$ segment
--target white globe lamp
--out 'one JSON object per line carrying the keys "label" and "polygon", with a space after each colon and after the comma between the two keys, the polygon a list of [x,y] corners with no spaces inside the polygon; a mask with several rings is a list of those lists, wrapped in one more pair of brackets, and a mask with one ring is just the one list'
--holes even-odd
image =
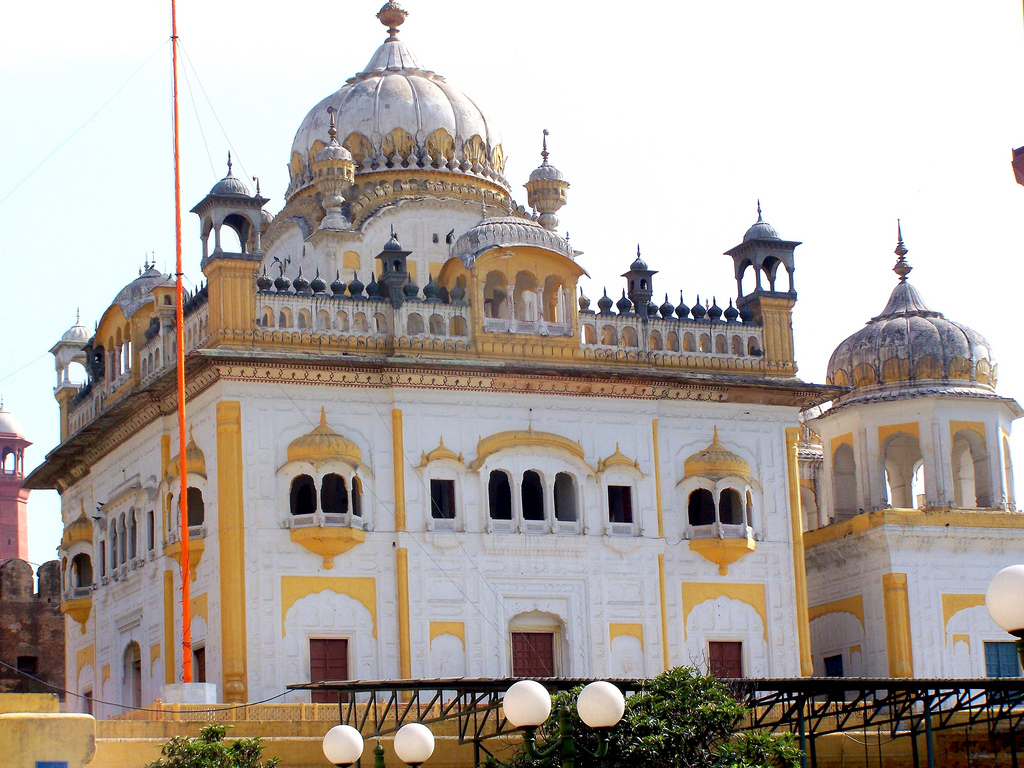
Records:
{"label": "white globe lamp", "polygon": [[420,723],[408,723],[400,728],[394,739],[394,748],[399,759],[411,766],[417,766],[429,759],[434,750],[435,742],[433,734],[427,727]]}
{"label": "white globe lamp", "polygon": [[617,687],[607,681],[595,681],[584,687],[577,700],[577,710],[580,717],[586,725],[595,729],[612,727],[620,721],[624,713],[625,701],[623,694]]}
{"label": "white globe lamp", "polygon": [[546,689],[540,683],[530,680],[523,680],[513,684],[505,694],[502,704],[505,716],[512,725],[518,728],[536,728],[543,724],[547,719],[551,711],[551,698]]}
{"label": "white globe lamp", "polygon": [[364,749],[364,741],[358,730],[348,725],[338,725],[333,727],[328,731],[323,740],[323,752],[328,761],[336,766],[350,766],[358,761]]}
{"label": "white globe lamp", "polygon": [[1006,632],[1024,640],[1024,565],[1012,565],[1001,570],[993,578],[989,585],[986,595],[986,607],[993,622]]}

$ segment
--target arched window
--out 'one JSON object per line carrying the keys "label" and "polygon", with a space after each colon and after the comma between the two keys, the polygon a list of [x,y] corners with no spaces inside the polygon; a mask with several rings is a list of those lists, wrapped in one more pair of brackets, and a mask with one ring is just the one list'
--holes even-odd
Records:
{"label": "arched window", "polygon": [[605,346],[617,346],[618,340],[616,329],[610,325],[606,325],[602,327],[601,344]]}
{"label": "arched window", "polygon": [[373,316],[376,333],[384,334],[389,333],[389,325],[386,316],[382,313],[377,313]]}
{"label": "arched window", "polygon": [[535,521],[544,520],[543,488],[539,474],[532,470],[527,470],[523,476],[521,494],[523,519]]}
{"label": "arched window", "polygon": [[279,327],[284,328],[288,328],[292,327],[292,315],[290,309],[284,307],[279,314]]}
{"label": "arched window", "polygon": [[715,352],[718,354],[725,354],[728,352],[726,336],[720,334],[715,336]]}
{"label": "arched window", "polygon": [[187,514],[189,527],[203,525],[205,520],[205,505],[203,495],[200,489],[190,486],[187,490]]}
{"label": "arched window", "polygon": [[919,477],[919,470],[922,466],[922,456],[917,436],[900,431],[886,440],[883,449],[883,463],[885,470],[889,505],[895,508],[907,509],[918,508],[916,496],[920,490],[923,478]]}
{"label": "arched window", "polygon": [[680,352],[679,337],[675,331],[668,333],[666,345],[668,350],[674,352]]}
{"label": "arched window", "polygon": [[735,356],[744,356],[744,347],[742,339],[739,335],[733,335],[731,339],[731,353]]}
{"label": "arched window", "polygon": [[840,521],[845,520],[858,514],[855,462],[853,449],[848,443],[844,443],[835,450],[833,457],[833,487],[835,511],[835,520]]}
{"label": "arched window", "polygon": [[514,292],[514,316],[516,320],[523,322],[537,322],[539,313],[538,308],[537,281],[533,275],[527,272],[519,272],[516,277]]}
{"label": "arched window", "polygon": [[596,330],[594,326],[590,324],[584,324],[582,327],[582,339],[584,344],[596,344]]}
{"label": "arched window", "polygon": [[486,277],[483,291],[484,301],[484,314],[486,318],[508,319],[507,288],[507,281],[505,275],[499,272],[491,272]]}
{"label": "arched window", "polygon": [[363,491],[362,482],[359,477],[352,477],[352,515],[356,517],[362,517],[362,495]]}
{"label": "arched window", "polygon": [[142,704],[142,675],[141,652],[139,645],[134,641],[129,643],[125,651],[123,663],[123,701],[133,707],[140,708]]}
{"label": "arched window", "polygon": [[561,472],[556,475],[554,487],[554,502],[555,520],[561,522],[575,522],[577,518],[576,501],[576,490],[575,483],[571,475],[567,473]]}
{"label": "arched window", "polygon": [[71,582],[71,586],[75,588],[83,588],[90,587],[93,583],[93,570],[90,556],[85,553],[79,553],[72,559]]}
{"label": "arched window", "polygon": [[445,325],[444,318],[437,314],[432,314],[429,319],[429,324],[430,334],[434,336],[445,336]]}
{"label": "arched window", "polygon": [[299,329],[309,329],[312,325],[310,312],[305,309],[300,309],[298,315],[298,321],[297,325]]}
{"label": "arched window", "polygon": [[753,336],[748,337],[747,347],[748,355],[753,356],[760,356],[761,352],[759,344],[757,338]]}
{"label": "arched window", "polygon": [[952,468],[954,492],[954,502],[957,506],[965,508],[989,508],[993,506],[989,470],[989,457],[984,437],[970,428],[960,430],[953,436],[952,447]]}
{"label": "arched window", "polygon": [[685,332],[683,339],[683,352],[696,352],[696,347],[695,338],[692,332]]}
{"label": "arched window", "polygon": [[704,333],[699,335],[699,351],[703,353],[710,353],[712,348],[711,345],[711,339],[709,334]]}
{"label": "arched window", "polygon": [[317,328],[320,330],[330,330],[330,314],[325,310],[319,310],[317,314]]}
{"label": "arched window", "polygon": [[690,526],[698,526],[711,525],[715,523],[715,506],[712,491],[702,488],[698,488],[691,493],[688,500],[688,518]]}
{"label": "arched window", "polygon": [[118,562],[122,564],[127,563],[127,530],[126,525],[125,516],[123,513],[119,519],[118,528]]}
{"label": "arched window", "polygon": [[460,316],[455,316],[451,318],[450,325],[450,335],[458,337],[465,336],[466,334],[466,323],[464,318]]}
{"label": "arched window", "polygon": [[335,321],[337,330],[349,332],[350,327],[348,314],[343,311],[336,312]]}
{"label": "arched window", "polygon": [[490,473],[488,485],[489,517],[494,520],[512,520],[512,503],[511,486],[508,475],[504,472],[495,470]]}
{"label": "arched window", "polygon": [[726,488],[720,493],[719,502],[719,521],[724,525],[743,525],[745,521],[742,499],[738,491],[731,488]]}
{"label": "arched window", "polygon": [[354,315],[352,319],[352,331],[359,333],[366,333],[368,330],[367,320],[365,314],[360,312]]}
{"label": "arched window", "polygon": [[268,307],[263,307],[261,311],[260,325],[263,327],[274,327],[274,315],[272,310]]}
{"label": "arched window", "polygon": [[302,474],[294,478],[291,484],[290,495],[290,509],[292,515],[300,515],[313,514],[317,508],[315,483],[310,475]]}
{"label": "arched window", "polygon": [[156,536],[155,525],[155,514],[153,510],[147,511],[147,551],[153,551],[155,548],[155,540]]}
{"label": "arched window", "polygon": [[412,313],[408,316],[407,323],[407,331],[408,335],[418,335],[424,333],[424,325],[422,316],[417,313]]}
{"label": "arched window", "polygon": [[321,489],[321,508],[325,514],[344,514],[348,512],[349,504],[348,492],[345,480],[342,476],[331,473],[323,478]]}
{"label": "arched window", "polygon": [[622,329],[621,338],[622,346],[634,348],[638,346],[638,339],[636,331],[634,328],[628,326]]}
{"label": "arched window", "polygon": [[105,540],[101,540],[99,543],[99,562],[101,571],[99,575],[105,576],[107,572],[107,549]]}
{"label": "arched window", "polygon": [[136,513],[134,509],[129,511],[127,519],[127,537],[128,559],[133,559],[137,557],[138,553],[138,543],[137,532]]}
{"label": "arched window", "polygon": [[650,349],[655,350],[662,350],[663,346],[661,333],[658,331],[652,331],[650,335]]}

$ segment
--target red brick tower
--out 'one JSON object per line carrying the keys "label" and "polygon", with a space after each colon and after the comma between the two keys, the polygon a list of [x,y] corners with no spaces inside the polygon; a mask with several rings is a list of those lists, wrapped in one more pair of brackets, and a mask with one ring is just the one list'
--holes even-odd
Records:
{"label": "red brick tower", "polygon": [[24,451],[31,443],[25,439],[20,422],[0,404],[0,563],[12,558],[29,559],[28,548],[27,503],[30,491],[21,487],[25,472]]}

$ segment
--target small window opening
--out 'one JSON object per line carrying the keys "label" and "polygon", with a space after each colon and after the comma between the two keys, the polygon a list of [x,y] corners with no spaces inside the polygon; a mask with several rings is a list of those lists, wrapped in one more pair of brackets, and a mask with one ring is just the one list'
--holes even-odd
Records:
{"label": "small window opening", "polygon": [[524,520],[538,521],[544,519],[543,490],[539,474],[532,470],[524,472],[521,491],[523,515]]}
{"label": "small window opening", "polygon": [[205,518],[205,506],[202,491],[194,487],[187,488],[187,511],[188,523],[189,527],[203,525]]}
{"label": "small window opening", "polygon": [[577,517],[576,508],[576,489],[572,476],[566,473],[558,473],[555,480],[554,493],[555,519],[560,522],[575,522]]}
{"label": "small window opening", "polygon": [[609,485],[608,490],[609,518],[610,523],[633,523],[633,513],[631,501],[631,488],[628,486]]}
{"label": "small window opening", "polygon": [[455,481],[448,479],[430,479],[431,515],[433,519],[454,519],[456,515],[455,498]]}
{"label": "small window opening", "polygon": [[508,476],[503,472],[496,470],[491,472],[488,484],[488,494],[490,518],[496,520],[512,520],[512,509],[511,488]]}
{"label": "small window opening", "polygon": [[316,491],[314,481],[310,476],[303,474],[293,479],[290,493],[291,513],[295,515],[313,514],[316,510]]}
{"label": "small window opening", "polygon": [[321,509],[328,514],[344,514],[348,512],[349,503],[348,492],[345,480],[342,476],[332,473],[323,478],[321,493]]}
{"label": "small window opening", "polygon": [[715,520],[715,507],[713,494],[707,489],[700,488],[693,491],[690,495],[688,501],[688,518],[691,526],[701,526],[714,524]]}
{"label": "small window opening", "polygon": [[719,500],[719,518],[721,523],[725,525],[740,525],[744,524],[744,518],[742,501],[740,495],[735,489],[727,488],[722,491]]}

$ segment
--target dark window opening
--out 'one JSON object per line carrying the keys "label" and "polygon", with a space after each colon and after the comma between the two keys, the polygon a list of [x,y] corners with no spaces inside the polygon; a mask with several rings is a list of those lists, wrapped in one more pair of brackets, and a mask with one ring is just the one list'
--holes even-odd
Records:
{"label": "dark window opening", "polygon": [[[347,660],[348,639],[310,639],[310,682],[347,680],[349,677]],[[338,703],[338,692],[327,691],[311,691],[311,700],[315,703]],[[347,701],[347,697],[341,700]]]}
{"label": "dark window opening", "polygon": [[742,642],[722,642],[710,641],[709,646],[709,674],[718,678],[743,678],[742,661]]}
{"label": "dark window opening", "polygon": [[633,514],[631,500],[631,488],[628,486],[615,486],[609,485],[608,490],[609,520],[612,523],[633,523]]}
{"label": "dark window opening", "polygon": [[362,481],[357,477],[353,477],[352,482],[352,515],[358,517],[362,517]]}
{"label": "dark window opening", "polygon": [[489,513],[491,519],[500,520],[512,520],[512,507],[511,488],[508,476],[503,471],[491,471],[488,484]]}
{"label": "dark window opening", "polygon": [[842,654],[825,657],[824,659],[825,677],[844,677],[843,659]]}
{"label": "dark window opening", "polygon": [[191,487],[187,489],[187,518],[189,527],[201,525],[205,522],[205,505],[202,492],[199,488]]}
{"label": "dark window opening", "polygon": [[534,678],[555,677],[554,648],[555,634],[548,632],[511,632],[512,656],[512,677]]}
{"label": "dark window opening", "polygon": [[455,496],[455,480],[431,479],[430,484],[431,506],[431,518],[436,519],[454,519],[456,515]]}
{"label": "dark window opening", "polygon": [[1018,677],[1021,673],[1021,669],[1016,644],[1012,642],[984,642],[986,675],[991,678],[1008,677]]}
{"label": "dark window opening", "polygon": [[714,524],[715,520],[715,511],[714,498],[711,491],[702,488],[694,490],[690,495],[688,501],[688,517],[690,526],[701,526]]}
{"label": "dark window opening", "polygon": [[147,547],[148,551],[153,551],[155,548],[155,515],[153,510],[150,510],[147,514]]}
{"label": "dark window opening", "polygon": [[316,491],[314,481],[310,476],[303,474],[294,478],[291,484],[290,497],[291,515],[297,515],[313,514],[316,510]]}
{"label": "dark window opening", "polygon": [[558,473],[555,480],[554,495],[555,519],[560,522],[575,522],[577,518],[576,503],[576,489],[572,476],[566,473]]}
{"label": "dark window opening", "polygon": [[100,559],[101,577],[106,575],[107,560],[106,559],[106,541],[100,541]]}
{"label": "dark window opening", "polygon": [[539,474],[532,470],[524,472],[521,491],[523,520],[539,521],[544,519],[543,490]]}
{"label": "dark window opening", "polygon": [[344,477],[332,473],[327,475],[323,478],[321,490],[321,507],[324,513],[331,514],[344,514],[348,512],[349,503],[347,486]]}
{"label": "dark window opening", "polygon": [[721,492],[719,503],[719,515],[721,523],[727,525],[740,525],[744,524],[744,518],[742,501],[738,492],[734,489],[726,489]]}
{"label": "dark window opening", "polygon": [[88,554],[82,553],[75,555],[72,561],[72,586],[79,588],[92,586],[93,581],[93,572],[91,560]]}
{"label": "dark window opening", "polygon": [[87,690],[83,691],[84,709],[86,714],[93,715],[93,690]]}
{"label": "dark window opening", "polygon": [[205,648],[202,647],[193,649],[193,666],[194,678],[196,682],[203,683],[207,682],[206,667]]}

